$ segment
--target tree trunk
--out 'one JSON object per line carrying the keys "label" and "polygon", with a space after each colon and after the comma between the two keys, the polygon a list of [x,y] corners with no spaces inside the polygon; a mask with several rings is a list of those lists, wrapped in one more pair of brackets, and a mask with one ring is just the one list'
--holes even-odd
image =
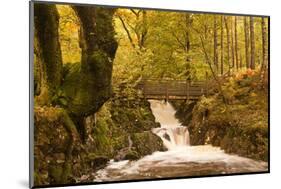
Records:
{"label": "tree trunk", "polygon": [[[80,21],[81,25],[79,38],[79,42],[82,52],[80,69],[76,69],[79,73],[70,74],[65,80],[63,88],[65,92],[69,97],[68,109],[71,110],[71,114],[75,116],[82,117],[88,116],[96,112],[111,96],[111,81],[113,61],[117,47],[117,43],[114,37],[115,34],[113,26],[112,19],[115,9],[108,9],[84,6],[72,6]],[[73,88],[73,82],[75,82],[76,88]],[[77,77],[74,80],[73,77]]]}
{"label": "tree trunk", "polygon": [[249,30],[248,25],[247,18],[245,15],[244,20],[244,27],[245,43],[245,58],[246,68],[250,68],[250,63],[249,48]]}
{"label": "tree trunk", "polygon": [[184,43],[184,49],[186,56],[186,73],[185,73],[187,81],[188,80],[190,80],[192,76],[191,73],[191,68],[189,55],[190,47],[190,38],[189,29],[191,22],[190,18],[190,14],[185,14],[185,26],[184,37],[185,35],[184,40],[185,40]]}
{"label": "tree trunk", "polygon": [[59,39],[58,27],[59,23],[59,15],[55,5],[49,4],[34,4],[34,13],[35,35],[34,44],[36,60],[35,61],[35,65],[38,69],[40,77],[40,81],[37,83],[40,83],[39,95],[35,99],[36,103],[40,105],[45,105],[51,103],[51,98],[61,84],[62,76],[62,59],[60,46]]}
{"label": "tree trunk", "polygon": [[238,52],[239,48],[238,47],[238,41],[237,26],[237,18],[235,15],[235,20],[234,24],[235,28],[235,60],[237,72],[239,69],[239,65]]}
{"label": "tree trunk", "polygon": [[261,28],[262,26],[262,63],[261,70],[263,71],[266,67],[266,60],[267,62],[266,55],[266,44],[267,46],[266,42],[267,44],[266,31],[265,19],[266,18],[262,17]]}
{"label": "tree trunk", "polygon": [[228,21],[227,17],[224,17],[225,24],[227,37],[227,63],[229,67],[229,72],[231,68],[230,63],[230,34]]}
{"label": "tree trunk", "polygon": [[145,44],[147,36],[148,31],[147,18],[147,11],[143,10],[142,11],[142,26],[139,36],[140,36],[139,43],[140,50],[142,50],[145,46]]}
{"label": "tree trunk", "polygon": [[224,41],[223,38],[224,40],[224,35],[223,20],[224,16],[221,16],[221,75],[223,75],[223,71],[224,59],[224,43],[223,45]]}
{"label": "tree trunk", "polygon": [[251,62],[250,67],[251,69],[255,69],[255,42],[254,27],[254,17],[250,17],[250,33],[251,49]]}
{"label": "tree trunk", "polygon": [[217,42],[217,19],[215,15],[214,18],[214,64],[216,68],[216,74],[218,71],[218,54],[217,45],[218,47]]}
{"label": "tree trunk", "polygon": [[235,52],[234,43],[234,39],[233,24],[233,19],[234,18],[230,17],[231,19],[231,23],[230,21],[231,25],[231,47],[232,59],[232,63],[231,68],[234,69],[235,63]]}

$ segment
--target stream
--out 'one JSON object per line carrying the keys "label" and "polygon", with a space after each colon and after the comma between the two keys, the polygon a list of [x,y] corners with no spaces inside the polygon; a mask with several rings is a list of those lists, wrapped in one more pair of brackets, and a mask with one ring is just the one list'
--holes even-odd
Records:
{"label": "stream", "polygon": [[189,133],[187,127],[181,125],[175,117],[175,110],[169,102],[154,100],[149,100],[151,108],[157,122],[161,123],[161,128],[155,128],[151,131],[159,136],[168,150],[164,152],[155,152],[136,161],[127,160],[116,162],[113,160],[110,161],[107,167],[98,171],[94,174],[95,178],[94,182],[95,182],[130,180],[149,179],[174,177],[195,176],[214,175],[220,174],[243,173],[267,171],[268,167],[267,162],[258,161],[231,154],[227,154],[218,147],[214,147],[210,145],[204,145],[190,146],[189,137]]}

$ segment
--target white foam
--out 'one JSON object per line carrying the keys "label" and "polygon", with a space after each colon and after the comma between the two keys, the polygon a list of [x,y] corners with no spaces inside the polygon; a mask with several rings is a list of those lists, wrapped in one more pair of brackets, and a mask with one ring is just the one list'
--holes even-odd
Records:
{"label": "white foam", "polygon": [[[207,145],[189,146],[189,134],[187,128],[181,125],[175,117],[175,111],[171,104],[155,100],[149,100],[153,114],[154,114],[156,121],[160,122],[162,128],[154,128],[152,131],[162,139],[164,144],[169,150],[164,152],[155,152],[136,161],[123,161],[115,162],[112,160],[106,168],[98,171],[95,175],[96,177],[95,181],[112,180],[118,180],[122,178],[127,178],[130,176],[137,178],[144,175],[150,175],[155,169],[166,167],[171,167],[181,169],[191,169],[189,165],[193,163],[197,163],[203,166],[210,166],[212,170],[218,168],[208,164],[221,164],[222,174],[230,170],[233,172],[238,171],[238,172],[245,171],[262,171],[267,170],[267,163],[253,160],[235,155],[226,154],[225,152],[218,147]],[[155,177],[161,177],[161,172],[153,175]]]}

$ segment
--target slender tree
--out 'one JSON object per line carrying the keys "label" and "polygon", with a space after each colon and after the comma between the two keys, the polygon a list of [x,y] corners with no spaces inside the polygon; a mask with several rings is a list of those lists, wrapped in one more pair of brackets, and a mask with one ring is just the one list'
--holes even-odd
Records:
{"label": "slender tree", "polygon": [[267,45],[266,30],[265,19],[263,16],[261,21],[262,35],[262,68],[261,66],[262,70],[266,68],[266,43]]}
{"label": "slender tree", "polygon": [[190,16],[190,14],[185,14],[185,20],[184,37],[184,44],[183,42],[184,51],[186,55],[186,72],[185,74],[187,79],[191,79],[192,75],[191,77],[191,70],[190,70],[191,68],[189,55],[190,47],[190,36],[189,27],[190,27],[192,22]]}
{"label": "slender tree", "polygon": [[249,68],[250,67],[250,63],[249,48],[249,35],[248,20],[247,22],[248,18],[247,20],[248,17],[245,16],[244,19],[244,29],[245,45],[245,58],[246,68]]}
{"label": "slender tree", "polygon": [[223,71],[224,59],[224,31],[223,22],[224,16],[221,16],[221,26],[220,24],[221,28],[221,75],[223,75]]}
{"label": "slender tree", "polygon": [[227,63],[229,67],[229,71],[231,69],[230,60],[230,42],[231,44],[230,39],[230,31],[229,27],[228,18],[226,17],[224,17],[225,27],[226,27],[227,41]]}
{"label": "slender tree", "polygon": [[233,29],[234,31],[233,24],[233,18],[232,16],[230,17],[231,21],[230,23],[231,27],[231,56],[232,54],[231,58],[232,56],[232,61],[231,68],[234,69],[235,63],[235,54],[234,39],[234,34]]}
{"label": "slender tree", "polygon": [[235,16],[234,26],[235,32],[234,30],[235,34],[235,58],[236,68],[238,71],[239,67],[239,63],[238,52],[239,50],[238,45],[238,41],[237,26],[237,16]]}
{"label": "slender tree", "polygon": [[250,43],[251,47],[251,62],[250,67],[251,69],[255,69],[255,40],[254,25],[254,17],[250,17],[250,37],[251,45]]}
{"label": "slender tree", "polygon": [[217,48],[218,46],[217,37],[218,39],[217,34],[217,18],[218,17],[214,16],[214,64],[216,68],[216,72],[218,72],[218,48]]}
{"label": "slender tree", "polygon": [[127,17],[120,13],[117,15],[121,23],[133,48],[139,53],[141,53],[137,51],[141,50],[140,51],[144,49],[146,40],[147,38],[148,30],[147,15],[147,11],[145,10],[139,10],[137,11],[133,9],[132,8],[130,12],[135,18],[135,23],[131,23],[130,20],[129,20],[125,18]]}

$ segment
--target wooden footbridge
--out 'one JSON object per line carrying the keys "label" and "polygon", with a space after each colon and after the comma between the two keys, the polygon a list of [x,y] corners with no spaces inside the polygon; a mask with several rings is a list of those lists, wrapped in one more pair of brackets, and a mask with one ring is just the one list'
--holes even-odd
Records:
{"label": "wooden footbridge", "polygon": [[143,98],[148,99],[163,99],[167,100],[172,99],[177,100],[186,99],[184,100],[193,99],[198,99],[200,96],[209,94],[208,93],[208,82],[206,81],[198,81],[182,80],[160,79],[143,79],[140,83],[138,87],[138,88],[142,90],[143,96]]}

